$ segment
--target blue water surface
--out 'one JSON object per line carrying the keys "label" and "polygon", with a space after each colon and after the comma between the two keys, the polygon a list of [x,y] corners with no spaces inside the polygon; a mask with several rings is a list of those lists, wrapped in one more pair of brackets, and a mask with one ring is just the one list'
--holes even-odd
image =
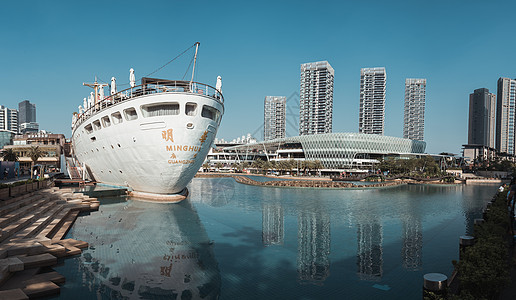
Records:
{"label": "blue water surface", "polygon": [[195,178],[189,186],[190,197],[179,204],[160,204],[137,201],[121,197],[101,198],[100,211],[79,217],[67,236],[91,243],[80,256],[66,259],[56,270],[67,277],[58,299],[334,299],[420,299],[423,274],[434,272],[450,275],[453,269],[451,261],[458,258],[459,236],[471,232],[474,219],[480,217],[485,204],[496,193],[497,185],[404,185],[395,187],[349,190],[265,187],[238,184],[231,178]]}

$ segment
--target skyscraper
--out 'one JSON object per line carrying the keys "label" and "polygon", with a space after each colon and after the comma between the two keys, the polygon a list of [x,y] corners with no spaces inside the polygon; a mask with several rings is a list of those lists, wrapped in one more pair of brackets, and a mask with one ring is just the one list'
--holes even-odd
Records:
{"label": "skyscraper", "polygon": [[18,112],[19,110],[19,122],[20,124],[25,123],[36,122],[36,106],[35,104],[31,104],[28,100],[23,100],[25,101],[20,102]]}
{"label": "skyscraper", "polygon": [[469,102],[469,112],[468,135],[468,145],[482,145],[495,148],[496,120],[496,96],[488,91],[486,88],[475,89],[470,95]]}
{"label": "skyscraper", "polygon": [[10,109],[1,105],[0,106],[0,130],[9,131],[16,133],[18,133],[18,111],[15,109]]}
{"label": "skyscraper", "polygon": [[425,102],[426,83],[426,79],[415,79],[407,78],[405,82],[405,93],[404,116],[404,128],[403,137],[408,139],[424,141],[424,124]]}
{"label": "skyscraper", "polygon": [[278,138],[284,138],[286,129],[286,97],[282,96],[278,97],[274,96],[266,96],[264,103],[264,140],[268,140]]}
{"label": "skyscraper", "polygon": [[19,103],[19,118],[18,123],[20,132],[23,134],[30,132],[39,132],[39,126],[36,120],[36,105],[31,103],[27,99]]}
{"label": "skyscraper", "polygon": [[496,151],[513,155],[515,154],[515,121],[516,89],[516,80],[501,77],[498,81],[497,90],[497,102],[496,125]]}
{"label": "skyscraper", "polygon": [[301,64],[300,97],[300,111],[299,134],[306,135],[328,133],[332,132],[333,91],[334,79],[334,70],[327,61],[321,61],[309,63]]}
{"label": "skyscraper", "polygon": [[359,126],[359,133],[376,134],[383,135],[384,131],[385,105],[386,77],[386,71],[384,67],[380,67],[376,68],[361,68],[360,93]]}

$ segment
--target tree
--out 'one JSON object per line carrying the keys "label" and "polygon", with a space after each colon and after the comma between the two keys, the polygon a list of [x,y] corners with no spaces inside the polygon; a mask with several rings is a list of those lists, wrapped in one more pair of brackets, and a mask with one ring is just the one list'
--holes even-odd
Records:
{"label": "tree", "polygon": [[30,151],[29,149],[28,155],[31,159],[32,160],[31,165],[31,178],[33,178],[33,174],[32,169],[33,171],[34,166],[39,158],[43,156],[43,151],[38,147],[40,146],[31,146]]}
{"label": "tree", "polygon": [[315,162],[314,160],[314,164],[313,166],[316,172],[320,169],[322,169],[324,167],[320,160],[316,160]]}
{"label": "tree", "polygon": [[17,153],[12,150],[14,149],[7,149],[7,150],[3,152],[2,156],[4,161],[11,161],[13,162],[18,161],[18,157]]}

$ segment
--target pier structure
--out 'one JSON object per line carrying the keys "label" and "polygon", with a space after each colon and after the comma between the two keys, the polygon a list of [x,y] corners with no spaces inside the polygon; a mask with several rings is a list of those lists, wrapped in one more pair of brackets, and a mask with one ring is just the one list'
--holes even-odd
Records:
{"label": "pier structure", "polygon": [[59,285],[65,282],[65,277],[49,268],[56,265],[58,258],[77,255],[81,253],[83,248],[89,247],[87,242],[63,238],[80,213],[99,209],[99,201],[82,193],[76,193],[69,188],[50,187],[31,192],[12,198],[0,201],[0,299],[31,299],[59,294],[60,290]]}

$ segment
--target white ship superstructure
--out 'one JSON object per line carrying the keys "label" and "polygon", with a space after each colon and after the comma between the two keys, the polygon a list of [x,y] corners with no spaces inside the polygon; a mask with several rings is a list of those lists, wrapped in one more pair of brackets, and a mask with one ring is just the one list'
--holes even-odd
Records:
{"label": "white ship superstructure", "polygon": [[95,87],[89,101],[84,100],[86,109],[79,107],[79,113],[74,115],[72,126],[72,144],[75,157],[79,164],[84,167],[95,181],[118,186],[126,186],[134,191],[157,194],[174,194],[182,192],[201,166],[216,135],[224,110],[224,103],[221,91],[221,79],[217,77],[217,88],[191,81],[175,81],[144,77],[137,87],[131,79],[131,88],[118,92],[112,88],[111,95],[103,97],[104,84],[95,83],[89,86]]}

